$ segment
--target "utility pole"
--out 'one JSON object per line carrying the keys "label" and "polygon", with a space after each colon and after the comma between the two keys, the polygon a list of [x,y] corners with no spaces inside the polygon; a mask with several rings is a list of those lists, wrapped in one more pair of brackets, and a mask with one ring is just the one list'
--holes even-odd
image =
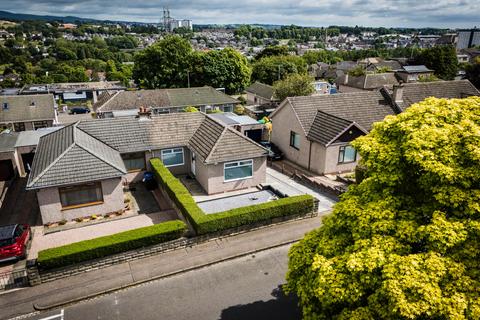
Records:
{"label": "utility pole", "polygon": [[191,72],[187,70],[187,76],[188,88],[190,88],[190,80],[189,73]]}

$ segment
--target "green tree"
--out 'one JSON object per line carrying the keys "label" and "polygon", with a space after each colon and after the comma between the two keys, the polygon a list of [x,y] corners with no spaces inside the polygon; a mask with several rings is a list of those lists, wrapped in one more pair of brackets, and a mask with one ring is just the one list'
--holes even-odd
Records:
{"label": "green tree", "polygon": [[480,57],[477,57],[474,62],[474,63],[467,65],[465,69],[466,73],[466,78],[479,89],[480,89]]}
{"label": "green tree", "polygon": [[289,48],[286,46],[267,46],[255,56],[255,60],[259,60],[265,57],[274,56],[281,56],[288,55],[289,53]]}
{"label": "green tree", "polygon": [[457,73],[458,69],[458,62],[455,48],[452,46],[436,46],[431,48],[423,50],[419,54],[416,59],[416,63],[424,65],[434,70],[436,76],[444,80],[453,80]]}
{"label": "green tree", "polygon": [[400,115],[387,117],[383,122],[377,123],[369,134],[353,142],[367,168],[364,180],[347,191],[335,207],[332,214],[324,219],[322,228],[310,233],[290,250],[286,290],[298,295],[305,319],[480,319],[480,97],[453,100],[431,98],[410,107]]}
{"label": "green tree", "polygon": [[260,59],[253,64],[252,69],[252,79],[258,81],[271,85],[276,81],[285,78],[288,74],[297,73],[306,73],[307,69],[307,65],[305,61],[301,58],[296,56],[271,56]]}
{"label": "green tree", "polygon": [[144,88],[158,88],[183,87],[187,87],[187,72],[190,68],[193,50],[189,42],[179,36],[169,35],[155,44],[136,54],[134,58],[135,62],[133,73],[133,78],[137,84]]}
{"label": "green tree", "polygon": [[274,83],[274,92],[276,97],[281,101],[288,97],[302,96],[306,96],[310,95],[315,92],[314,86],[313,85],[314,79],[308,75],[304,74],[289,74],[285,79],[278,81]]}
{"label": "green tree", "polygon": [[192,64],[193,74],[191,78],[193,84],[201,86],[205,85],[209,85],[216,88],[220,87],[225,88],[226,93],[231,94],[242,91],[249,84],[251,73],[251,69],[246,58],[233,48],[224,48],[226,49],[210,51],[206,53],[197,54],[194,63]]}

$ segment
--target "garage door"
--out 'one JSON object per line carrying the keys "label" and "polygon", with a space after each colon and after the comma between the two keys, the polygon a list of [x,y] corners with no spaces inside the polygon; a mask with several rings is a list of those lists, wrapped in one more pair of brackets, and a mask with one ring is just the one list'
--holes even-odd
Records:
{"label": "garage door", "polygon": [[246,136],[253,140],[257,142],[261,141],[262,135],[262,129],[257,129],[255,130],[249,130],[245,131]]}
{"label": "garage door", "polygon": [[0,163],[0,181],[5,181],[9,180],[14,177],[14,172],[13,165],[11,160],[1,160]]}

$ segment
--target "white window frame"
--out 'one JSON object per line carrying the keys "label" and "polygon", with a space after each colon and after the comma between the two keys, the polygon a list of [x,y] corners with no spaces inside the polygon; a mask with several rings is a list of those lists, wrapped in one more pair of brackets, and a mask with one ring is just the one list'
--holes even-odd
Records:
{"label": "white window frame", "polygon": [[[249,179],[253,177],[254,168],[253,167],[253,159],[249,159],[247,160],[243,160],[230,162],[224,163],[224,164],[223,172],[224,182],[229,182],[242,180]],[[230,166],[227,168],[233,168],[251,166],[252,168],[252,175],[246,177],[231,179],[225,179],[225,168],[226,170],[228,165],[233,165],[235,166]]]}
{"label": "white window frame", "polygon": [[[172,148],[164,149],[160,150],[160,157],[166,168],[167,167],[171,167],[182,166],[186,163],[185,162],[184,148],[180,147],[178,148]],[[163,161],[163,155],[168,153],[177,154],[181,153],[182,155],[182,162],[181,164],[165,165],[165,163]]]}

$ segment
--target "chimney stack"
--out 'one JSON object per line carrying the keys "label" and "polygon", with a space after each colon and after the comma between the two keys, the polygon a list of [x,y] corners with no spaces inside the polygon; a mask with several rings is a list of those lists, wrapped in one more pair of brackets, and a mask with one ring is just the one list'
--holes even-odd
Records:
{"label": "chimney stack", "polygon": [[403,103],[403,92],[404,88],[403,84],[398,84],[400,85],[394,85],[393,88],[393,93],[392,98],[393,100],[396,104]]}
{"label": "chimney stack", "polygon": [[151,118],[151,112],[149,108],[140,106],[139,109],[138,116],[139,120],[150,120]]}

